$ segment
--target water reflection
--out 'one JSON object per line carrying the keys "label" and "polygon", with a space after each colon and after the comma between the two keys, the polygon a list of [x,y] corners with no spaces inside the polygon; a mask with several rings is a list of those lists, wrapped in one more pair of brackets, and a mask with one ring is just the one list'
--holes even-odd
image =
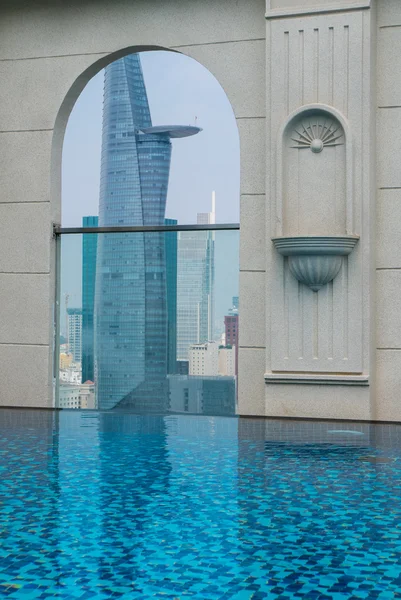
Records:
{"label": "water reflection", "polygon": [[[141,416],[126,412],[15,410],[0,409],[0,595],[16,598],[129,598],[133,600],[161,596],[176,598],[191,594],[193,598],[256,597],[380,596],[383,586],[393,595],[399,590],[399,554],[401,427],[360,423],[337,423],[213,417],[170,414]],[[361,435],[349,435],[347,431],[358,431]]]}

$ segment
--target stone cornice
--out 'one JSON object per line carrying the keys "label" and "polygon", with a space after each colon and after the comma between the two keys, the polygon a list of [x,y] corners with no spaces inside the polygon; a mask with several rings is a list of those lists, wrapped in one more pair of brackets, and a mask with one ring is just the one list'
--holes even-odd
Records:
{"label": "stone cornice", "polygon": [[330,5],[289,7],[271,9],[267,9],[265,16],[267,20],[275,19],[279,19],[320,14],[331,13],[355,11],[367,9],[370,9],[371,5],[371,0],[363,0],[365,1],[353,2],[341,2],[330,4]]}

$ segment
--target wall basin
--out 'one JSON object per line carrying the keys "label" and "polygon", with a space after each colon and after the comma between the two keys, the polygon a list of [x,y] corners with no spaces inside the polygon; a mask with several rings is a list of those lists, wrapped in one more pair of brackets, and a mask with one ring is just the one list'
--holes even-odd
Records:
{"label": "wall basin", "polygon": [[317,292],[325,285],[334,279],[340,270],[342,263],[342,257],[351,253],[359,239],[358,235],[318,236],[283,236],[271,238],[277,250],[281,255],[289,257],[289,267],[291,272],[296,279]]}

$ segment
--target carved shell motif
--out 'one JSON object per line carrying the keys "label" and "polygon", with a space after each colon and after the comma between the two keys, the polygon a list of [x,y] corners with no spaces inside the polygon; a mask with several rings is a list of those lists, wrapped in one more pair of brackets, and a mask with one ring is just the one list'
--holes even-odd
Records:
{"label": "carved shell motif", "polygon": [[295,129],[291,140],[297,144],[290,147],[301,149],[309,149],[315,153],[319,153],[323,151],[324,147],[329,146],[344,145],[344,133],[340,124],[330,119],[322,117],[314,117],[302,121]]}

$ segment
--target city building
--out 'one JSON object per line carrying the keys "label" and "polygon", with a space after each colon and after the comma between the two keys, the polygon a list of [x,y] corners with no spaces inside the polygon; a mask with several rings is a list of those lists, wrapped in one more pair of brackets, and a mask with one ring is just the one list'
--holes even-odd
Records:
{"label": "city building", "polygon": [[64,382],[59,384],[59,397],[58,408],[67,409],[80,409],[80,404],[79,394],[80,386],[77,384]]}
{"label": "city building", "polygon": [[189,373],[189,360],[177,360],[176,362],[177,374],[182,375],[188,375]]}
{"label": "city building", "polygon": [[83,384],[69,383],[61,383],[59,387],[59,408],[70,409],[97,409],[95,397],[95,384],[91,381],[87,381]]}
{"label": "city building", "polygon": [[[156,411],[164,410],[167,402],[168,342],[168,326],[166,244],[163,232],[105,234],[98,237],[95,295],[95,379],[99,408],[110,409],[118,406],[128,406],[139,410]],[[99,213],[99,226],[156,226],[165,224],[165,210],[171,155],[171,138],[185,137],[199,132],[199,128],[187,126],[152,126],[146,90],[139,55],[132,54],[114,62],[105,69],[102,147]]]}
{"label": "city building", "polygon": [[204,344],[194,344],[189,347],[189,375],[194,376],[217,376],[219,373],[219,344],[216,342],[209,342]]}
{"label": "city building", "polygon": [[80,363],[82,354],[82,310],[77,308],[67,308],[68,326],[68,344],[69,352],[72,354],[74,363]]}
{"label": "city building", "polygon": [[224,317],[225,333],[225,343],[228,345],[238,345],[238,339],[239,317],[238,313],[235,315],[228,315]]}
{"label": "city building", "polygon": [[[233,302],[233,307],[229,310],[229,314],[224,317],[225,333],[225,345],[233,346],[235,350],[235,375],[239,374],[238,373],[239,335],[239,325],[238,302],[236,306]],[[236,299],[233,297],[233,301]]]}
{"label": "city building", "polygon": [[222,346],[215,342],[206,342],[208,343],[191,345],[189,349],[189,376],[229,376],[234,377],[236,374],[236,346]]}
{"label": "city building", "polygon": [[[215,231],[181,231],[178,235],[178,262],[177,289],[177,360],[186,362],[189,358],[189,349],[191,345],[204,343],[214,339],[214,273]],[[197,217],[197,224],[215,224],[215,199],[213,195],[211,213],[199,213]]]}
{"label": "city building", "polygon": [[218,374],[222,376],[226,376],[233,377],[237,374],[236,355],[236,351],[237,347],[226,346],[219,348],[218,359]]}
{"label": "city building", "polygon": [[60,368],[59,372],[59,376],[60,382],[69,383],[80,384],[82,381],[81,363],[71,363],[68,367],[64,368]]}
{"label": "city building", "polygon": [[202,213],[198,213],[197,216],[197,224],[201,225],[202,223],[203,225],[210,224],[215,224],[216,222],[216,198],[215,191],[213,191],[212,194],[212,208],[211,212]]}
{"label": "city building", "polygon": [[[83,381],[90,380],[94,380],[94,307],[96,274],[97,234],[82,234],[82,362],[82,377]],[[84,216],[82,222],[82,227],[98,227],[98,216]]]}
{"label": "city building", "polygon": [[169,389],[169,399],[168,408],[169,412],[182,413],[205,414],[216,415],[231,415],[235,414],[236,404],[236,382],[233,377],[215,376],[200,376],[168,375]]}
{"label": "city building", "polygon": [[80,385],[79,391],[80,409],[96,409],[97,405],[95,391],[95,385],[93,381],[88,380]]}
{"label": "city building", "polygon": [[182,413],[186,412],[196,414],[201,414],[203,411],[203,377],[190,377],[187,375],[168,375],[169,389],[169,397],[168,410],[171,412]]}
{"label": "city building", "polygon": [[59,368],[62,370],[68,369],[73,361],[73,357],[71,353],[60,352],[59,359]]}
{"label": "city building", "polygon": [[203,413],[213,415],[224,415],[235,414],[236,410],[236,382],[235,378],[221,376],[217,378],[213,377],[207,377],[203,379]]}
{"label": "city building", "polygon": [[[167,373],[172,374],[177,373],[177,261],[178,243],[177,232],[164,232],[165,242],[166,272],[167,306],[167,333],[168,337],[167,344]],[[177,219],[165,219],[165,225],[177,225]]]}

